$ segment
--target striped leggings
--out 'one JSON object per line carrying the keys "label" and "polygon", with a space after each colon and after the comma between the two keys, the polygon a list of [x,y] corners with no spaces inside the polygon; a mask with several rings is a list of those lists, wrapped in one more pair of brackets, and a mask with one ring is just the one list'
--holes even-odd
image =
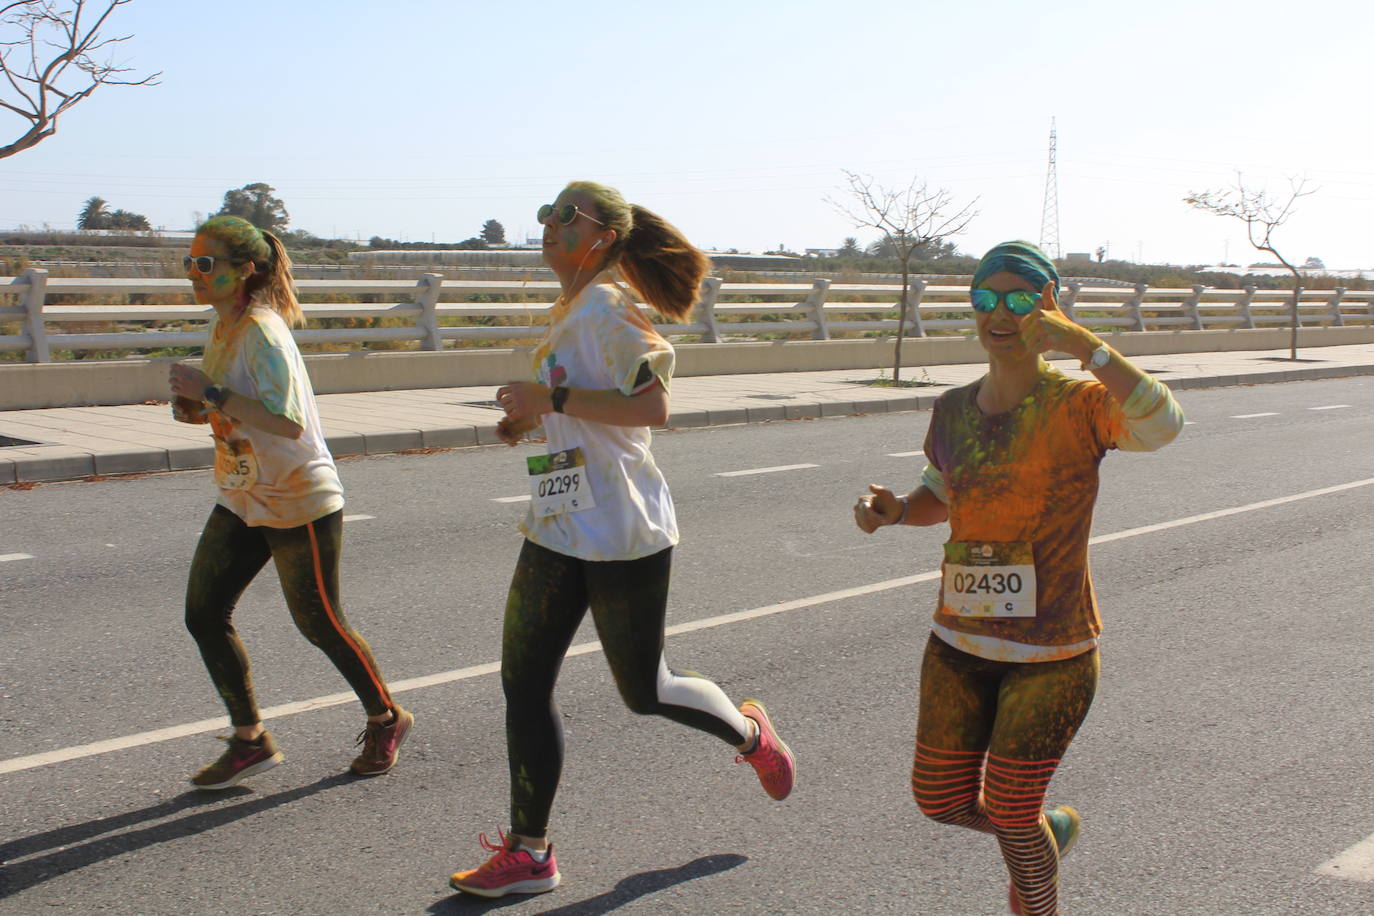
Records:
{"label": "striped leggings", "polygon": [[1053,916],[1057,913],[1058,855],[1042,809],[1048,783],[1087,713],[1095,692],[1100,667],[1097,649],[1056,662],[1020,663],[990,661],[959,651],[932,635],[927,645],[922,667],[916,753],[912,773],[913,794],[921,811],[933,820],[995,834],[1025,916]]}
{"label": "striped leggings", "polygon": [[230,510],[216,504],[203,531],[192,562],[186,597],[186,626],[195,639],[213,683],[225,703],[233,726],[249,726],[261,721],[251,682],[249,658],[231,620],[240,595],[271,558],[275,563],[288,608],[299,631],[326,654],[354,690],[369,715],[381,715],[394,705],[367,642],[347,624],[339,603],[338,573],[343,531],[342,509],[296,528],[280,529],[247,526]]}

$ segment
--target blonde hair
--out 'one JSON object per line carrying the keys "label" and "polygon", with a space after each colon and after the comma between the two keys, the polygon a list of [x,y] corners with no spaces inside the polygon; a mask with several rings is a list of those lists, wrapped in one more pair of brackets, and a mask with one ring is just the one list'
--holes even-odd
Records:
{"label": "blonde hair", "polygon": [[606,254],[605,267],[618,266],[627,283],[660,314],[675,321],[687,321],[697,300],[699,287],[709,268],[709,259],[689,242],[678,229],[656,214],[640,206],[627,203],[618,190],[595,182],[577,181],[569,184],[565,190],[583,193],[593,200],[599,218],[618,235]]}
{"label": "blonde hair", "polygon": [[241,217],[225,215],[211,218],[196,228],[196,233],[221,242],[229,252],[229,258],[236,263],[254,263],[255,270],[245,281],[244,291],[248,299],[262,302],[278,313],[289,326],[294,327],[304,324],[302,311],[296,295],[289,256],[282,241],[272,232],[260,229]]}

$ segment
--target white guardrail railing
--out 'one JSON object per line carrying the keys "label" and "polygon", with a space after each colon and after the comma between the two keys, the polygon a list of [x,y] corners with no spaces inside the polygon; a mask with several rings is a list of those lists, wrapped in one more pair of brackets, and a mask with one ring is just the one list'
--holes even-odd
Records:
{"label": "white guardrail railing", "polygon": [[[300,344],[371,344],[379,342],[413,342],[419,350],[442,350],[457,342],[488,342],[538,338],[559,287],[555,281],[459,281],[429,272],[417,281],[354,279],[296,281],[308,325],[293,332]],[[51,278],[46,270],[32,269],[17,277],[0,277],[0,331],[18,330],[0,335],[0,351],[22,351],[29,362],[50,362],[55,351],[144,351],[173,347],[202,347],[208,342],[208,330],[168,330],[158,326],[166,323],[209,322],[214,310],[191,302],[190,284],[181,279]],[[1153,288],[1106,280],[1068,279],[1062,282],[1061,309],[1074,319],[1093,328],[1136,330],[1286,327],[1295,294],[1302,327],[1374,325],[1374,291],[1278,289]],[[798,283],[736,283],[706,278],[690,323],[655,325],[667,337],[693,336],[705,343],[763,335],[826,339],[841,335],[896,335],[900,286],[887,283],[844,283],[821,279]],[[918,337],[970,332],[974,326],[966,285],[931,285],[917,278],[908,291],[907,335]],[[399,319],[383,327],[317,327],[322,319]],[[99,297],[171,298],[188,300],[186,304],[100,304]],[[320,302],[321,297],[366,297],[388,300],[374,303]],[[89,323],[115,323],[118,330],[90,330]]]}

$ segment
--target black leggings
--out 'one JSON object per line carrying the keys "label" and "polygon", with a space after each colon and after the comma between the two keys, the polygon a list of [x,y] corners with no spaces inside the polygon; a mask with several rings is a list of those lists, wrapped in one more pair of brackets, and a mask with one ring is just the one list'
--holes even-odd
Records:
{"label": "black leggings", "polygon": [[632,712],[662,716],[716,736],[736,747],[747,741],[747,724],[719,687],[697,673],[668,671],[663,661],[667,596],[671,565],[671,548],[637,560],[596,562],[580,560],[546,549],[527,540],[522,547],[505,610],[502,658],[502,682],[507,703],[506,726],[511,783],[511,832],[528,837],[544,837],[562,769],[564,745],[560,714],[554,698],[554,689],[563,659],[588,607],[620,694]]}
{"label": "black leggings", "polygon": [[203,531],[192,562],[186,597],[186,626],[195,639],[212,680],[227,707],[233,726],[250,726],[261,721],[251,682],[249,658],[231,620],[238,598],[270,558],[274,560],[288,608],[298,629],[312,644],[322,649],[356,692],[369,716],[383,715],[393,704],[367,642],[346,623],[339,601],[338,573],[343,531],[342,509],[294,529],[249,526],[225,507],[216,504]]}

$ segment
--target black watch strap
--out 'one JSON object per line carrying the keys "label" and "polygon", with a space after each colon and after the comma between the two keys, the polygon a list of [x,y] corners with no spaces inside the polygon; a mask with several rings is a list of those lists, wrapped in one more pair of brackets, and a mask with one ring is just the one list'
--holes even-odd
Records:
{"label": "black watch strap", "polygon": [[229,394],[228,389],[213,385],[206,387],[203,397],[203,401],[218,410],[222,410]]}
{"label": "black watch strap", "polygon": [[560,414],[564,413],[564,406],[569,394],[569,388],[562,386],[558,386],[553,388],[550,398],[553,411]]}

